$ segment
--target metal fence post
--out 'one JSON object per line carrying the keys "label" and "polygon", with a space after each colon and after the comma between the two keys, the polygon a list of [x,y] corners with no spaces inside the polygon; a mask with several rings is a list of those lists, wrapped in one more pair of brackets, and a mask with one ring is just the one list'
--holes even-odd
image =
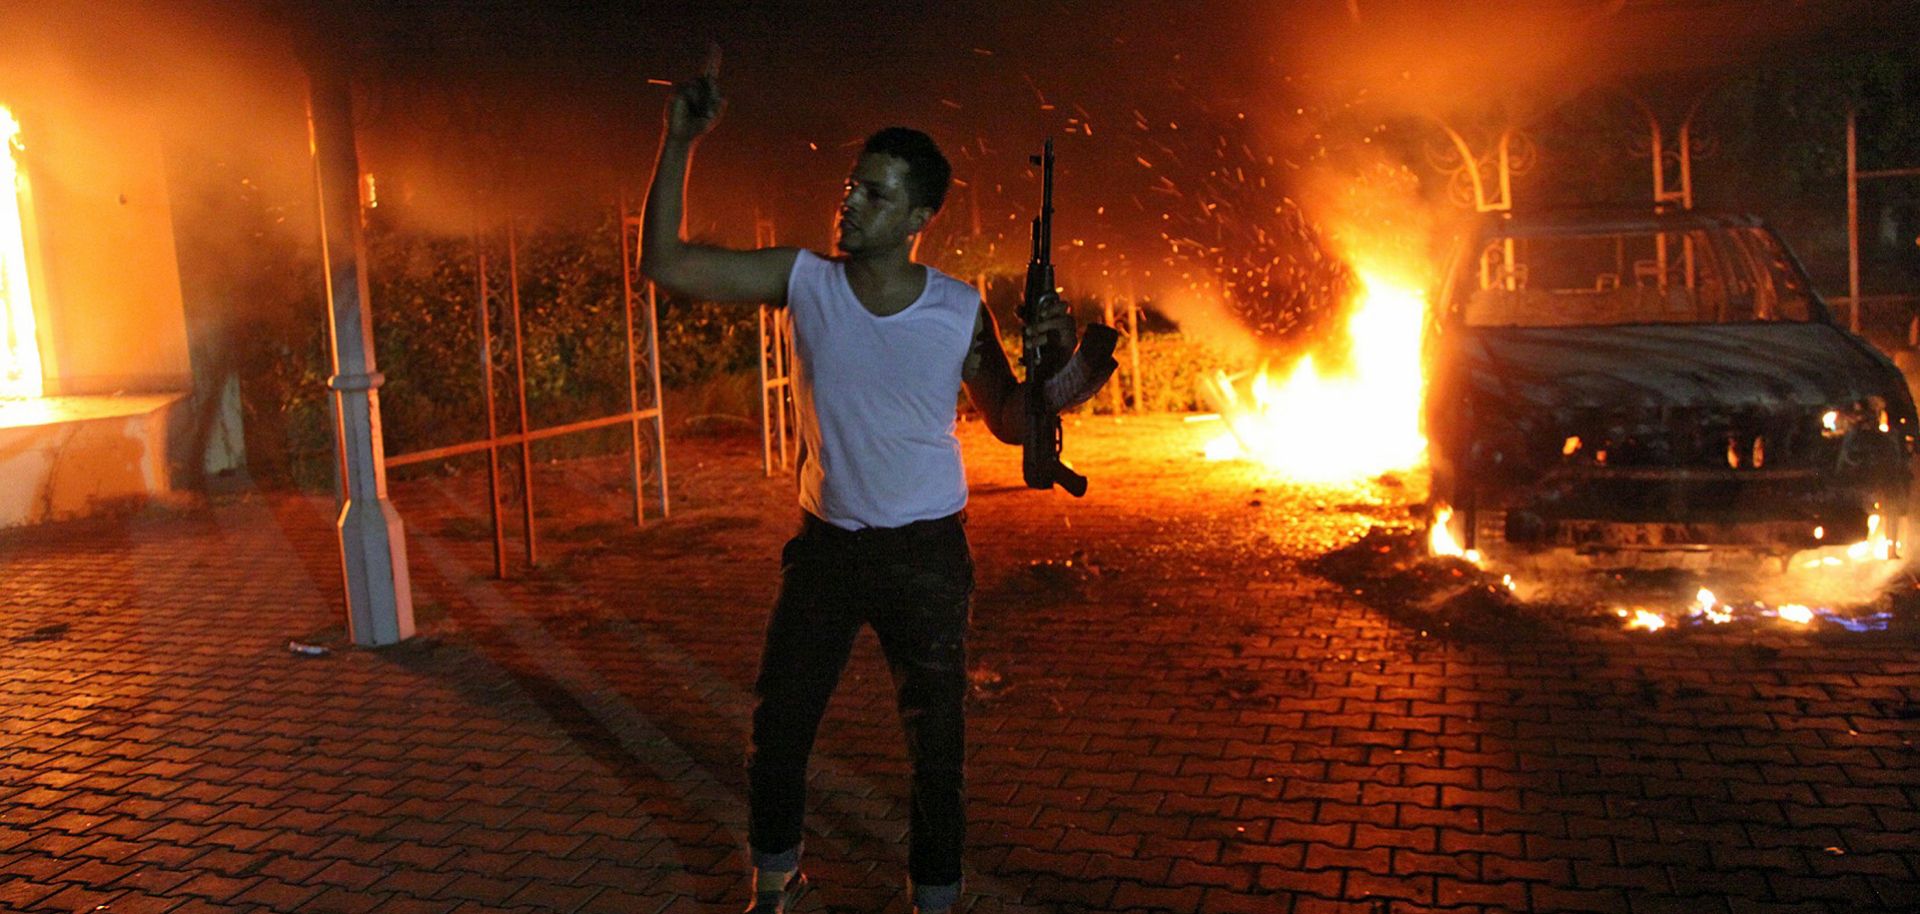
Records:
{"label": "metal fence post", "polygon": [[500,507],[500,463],[498,447],[494,445],[498,435],[491,344],[491,311],[489,302],[488,261],[477,228],[474,239],[476,259],[478,306],[484,407],[486,411],[489,511],[494,543],[495,577],[506,578],[507,572],[504,525]]}
{"label": "metal fence post", "polygon": [[518,408],[518,432],[521,455],[523,532],[527,565],[537,566],[537,545],[533,501],[533,477],[528,414],[526,399],[526,383],[518,261],[517,227],[515,219],[509,218],[508,225],[509,286],[513,324],[516,388]]}

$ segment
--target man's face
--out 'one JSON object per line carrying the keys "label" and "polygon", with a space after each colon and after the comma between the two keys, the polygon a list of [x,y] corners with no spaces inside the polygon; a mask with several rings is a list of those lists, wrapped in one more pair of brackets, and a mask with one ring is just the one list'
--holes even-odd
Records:
{"label": "man's face", "polygon": [[848,254],[875,252],[911,242],[913,236],[923,228],[933,212],[929,207],[910,205],[907,181],[908,167],[903,160],[887,154],[867,154],[860,157],[848,179],[837,225],[837,249]]}

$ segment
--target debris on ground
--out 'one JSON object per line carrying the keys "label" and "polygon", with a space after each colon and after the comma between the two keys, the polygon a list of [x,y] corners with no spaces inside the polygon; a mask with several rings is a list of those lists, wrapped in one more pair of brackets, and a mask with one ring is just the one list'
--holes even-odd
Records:
{"label": "debris on ground", "polygon": [[1011,680],[1000,671],[984,665],[976,665],[968,671],[968,699],[982,703],[990,702],[1005,696],[1013,687]]}
{"label": "debris on ground", "polygon": [[1546,620],[1512,593],[1500,577],[1459,558],[1428,556],[1424,535],[1416,528],[1374,526],[1355,542],[1308,562],[1309,569],[1346,589],[1352,597],[1426,634],[1469,634],[1477,636],[1515,636],[1536,629]]}
{"label": "debris on ground", "polygon": [[1051,595],[1057,599],[1085,599],[1088,587],[1096,580],[1115,571],[1104,564],[1099,557],[1076,549],[1066,558],[1035,559],[1027,563],[1025,570],[1028,579],[1038,592]]}
{"label": "debris on ground", "polygon": [[70,631],[71,627],[69,623],[56,623],[40,626],[25,634],[14,636],[11,640],[17,643],[42,642],[60,640]]}

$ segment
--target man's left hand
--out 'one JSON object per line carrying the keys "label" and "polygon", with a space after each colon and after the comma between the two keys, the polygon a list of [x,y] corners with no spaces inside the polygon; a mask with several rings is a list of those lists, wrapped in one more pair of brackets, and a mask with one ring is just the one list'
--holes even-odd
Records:
{"label": "man's left hand", "polygon": [[1031,349],[1037,347],[1057,352],[1063,358],[1073,352],[1077,344],[1077,326],[1067,303],[1056,294],[1050,293],[1039,298],[1023,325],[1023,343]]}

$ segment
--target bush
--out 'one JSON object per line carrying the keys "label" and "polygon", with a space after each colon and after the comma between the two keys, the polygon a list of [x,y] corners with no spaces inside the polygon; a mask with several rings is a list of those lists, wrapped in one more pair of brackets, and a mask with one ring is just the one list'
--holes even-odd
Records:
{"label": "bush", "polygon": [[[1115,413],[1113,389],[1118,388],[1127,412],[1183,412],[1213,409],[1202,397],[1200,382],[1217,371],[1238,369],[1222,351],[1176,330],[1154,332],[1143,328],[1138,343],[1138,384],[1134,379],[1134,360],[1129,341],[1123,335],[1114,354],[1119,366],[1108,385],[1076,411],[1082,414],[1107,415]],[[1002,344],[1019,375],[1018,361],[1022,344],[1018,332],[1003,333]]]}
{"label": "bush", "polygon": [[[397,455],[484,438],[486,419],[478,311],[479,253],[485,251],[496,428],[504,434],[518,428],[511,297],[504,232],[476,242],[401,230],[386,219],[374,218],[368,232],[369,279],[378,366],[387,379],[381,393],[386,452]],[[623,412],[629,403],[623,294],[617,241],[609,212],[600,218],[521,229],[517,242],[528,420],[535,429]],[[752,307],[695,303],[663,295],[659,300],[661,375],[670,422],[682,431],[752,431],[757,425],[757,316]],[[258,351],[266,353],[246,378],[251,443],[266,433],[284,446],[253,448],[255,475],[264,481],[312,489],[332,487],[332,417],[326,381],[331,372],[324,314],[312,321],[291,321]],[[1139,347],[1141,407],[1150,412],[1203,409],[1197,381],[1226,363],[1218,352],[1177,332],[1143,332]],[[625,448],[625,436],[587,434],[550,439],[536,444],[538,459],[580,456]],[[1115,382],[1132,401],[1132,359],[1123,338]],[[650,373],[642,360],[636,374],[642,404],[652,401]],[[1081,410],[1111,413],[1112,396],[1104,391]],[[1018,358],[1017,331],[1004,340],[1011,358]],[[644,310],[636,314],[636,341],[644,343]]]}
{"label": "bush", "polygon": [[[1142,333],[1139,342],[1140,390],[1141,400],[1139,412],[1181,412],[1213,409],[1202,397],[1200,382],[1220,370],[1236,370],[1245,366],[1233,365],[1220,350],[1176,331],[1163,333]],[[1133,395],[1132,364],[1124,338],[1117,355],[1122,365],[1114,382],[1124,384],[1123,390],[1130,402]],[[1104,394],[1098,400],[1111,400]]]}

